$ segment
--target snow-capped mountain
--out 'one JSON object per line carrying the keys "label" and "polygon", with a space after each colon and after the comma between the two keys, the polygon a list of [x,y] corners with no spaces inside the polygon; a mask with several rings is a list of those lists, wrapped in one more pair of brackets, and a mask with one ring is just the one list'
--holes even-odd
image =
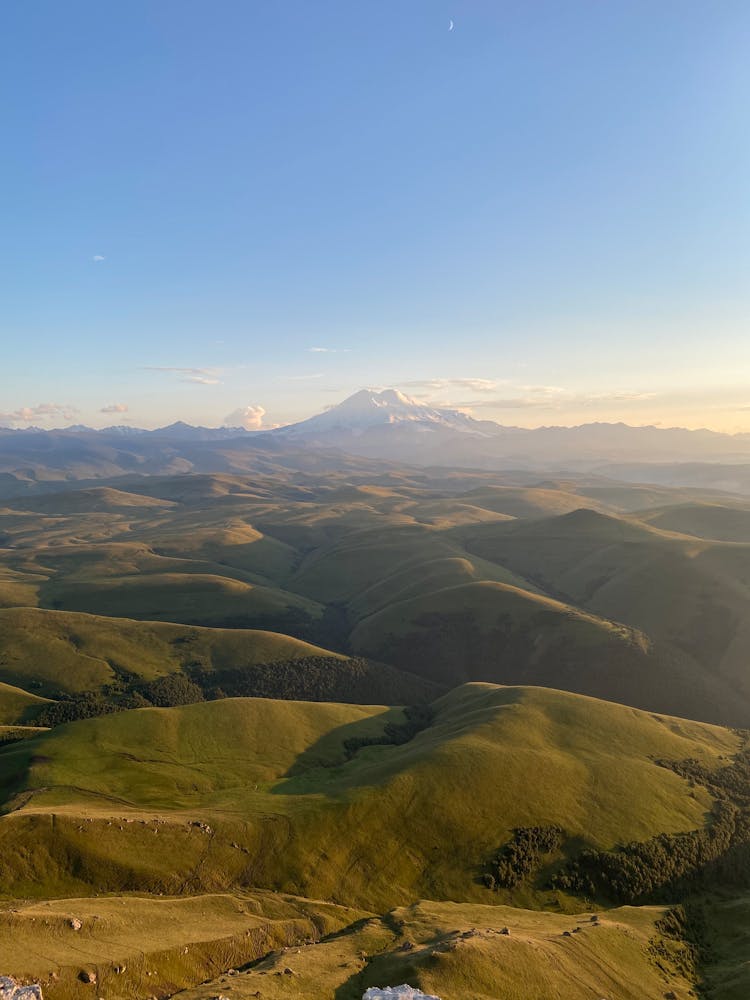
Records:
{"label": "snow-capped mountain", "polygon": [[488,422],[478,421],[459,411],[428,406],[394,389],[375,390],[363,389],[326,411],[300,422],[276,429],[273,434],[290,438],[356,437],[371,431],[395,425],[406,425],[412,431],[426,431],[443,429],[484,436],[492,425]]}

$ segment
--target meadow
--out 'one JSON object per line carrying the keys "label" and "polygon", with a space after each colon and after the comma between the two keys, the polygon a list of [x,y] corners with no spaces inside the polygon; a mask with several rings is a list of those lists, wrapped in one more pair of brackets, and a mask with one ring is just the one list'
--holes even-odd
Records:
{"label": "meadow", "polygon": [[[0,965],[22,981],[41,980],[49,997],[290,996],[359,1000],[366,986],[407,981],[446,1000],[542,997],[687,997],[690,990],[729,1000],[742,996],[748,919],[741,873],[750,847],[750,791],[745,772],[750,689],[745,666],[750,640],[750,503],[737,496],[582,478],[534,482],[519,474],[412,469],[362,463],[359,469],[148,476],[7,490],[0,512]],[[629,850],[648,860],[649,893],[605,874],[625,870]],[[552,848],[523,855],[526,831],[559,829]],[[498,856],[521,866],[505,885],[492,876]],[[594,872],[588,890],[579,871]]]}

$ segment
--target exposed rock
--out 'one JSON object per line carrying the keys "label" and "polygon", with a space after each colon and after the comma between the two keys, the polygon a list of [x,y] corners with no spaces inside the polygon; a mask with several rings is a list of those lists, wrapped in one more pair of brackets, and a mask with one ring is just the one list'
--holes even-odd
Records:
{"label": "exposed rock", "polygon": [[76,931],[80,930],[82,927],[82,922],[77,918],[71,918],[68,922],[70,928]]}
{"label": "exposed rock", "polygon": [[80,970],[78,977],[80,981],[86,984],[92,984],[96,983],[97,978],[95,972],[91,970]]}
{"label": "exposed rock", "polygon": [[10,977],[0,976],[0,996],[1,1000],[42,1000],[42,990],[39,984],[28,985],[24,986],[17,984],[15,980]]}
{"label": "exposed rock", "polygon": [[393,987],[371,987],[365,991],[361,1000],[440,1000],[440,998],[430,995],[425,994],[421,991],[405,984]]}

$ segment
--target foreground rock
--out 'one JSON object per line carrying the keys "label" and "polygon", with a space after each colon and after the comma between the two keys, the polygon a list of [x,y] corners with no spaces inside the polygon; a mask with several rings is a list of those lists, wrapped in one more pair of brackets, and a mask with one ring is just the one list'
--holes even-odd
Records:
{"label": "foreground rock", "polygon": [[0,976],[0,1000],[43,1000],[42,990],[40,985],[36,984],[24,986],[18,984],[12,977]]}
{"label": "foreground rock", "polygon": [[420,990],[404,984],[399,986],[382,988],[372,987],[366,990],[363,996],[362,1000],[440,1000],[440,998],[430,995],[425,994]]}

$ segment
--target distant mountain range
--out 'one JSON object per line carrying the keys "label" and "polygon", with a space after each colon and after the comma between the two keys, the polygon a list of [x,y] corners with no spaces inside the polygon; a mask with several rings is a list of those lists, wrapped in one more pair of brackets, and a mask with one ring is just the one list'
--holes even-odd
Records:
{"label": "distant mountain range", "polygon": [[308,444],[341,448],[353,453],[420,464],[454,465],[487,468],[565,463],[721,460],[750,457],[750,434],[729,435],[707,430],[629,426],[623,423],[594,423],[571,427],[552,426],[529,429],[504,426],[489,420],[477,420],[460,411],[427,406],[391,388],[382,391],[362,390],[324,413],[267,433]]}
{"label": "distant mountain range", "polygon": [[122,474],[171,474],[183,472],[257,471],[272,458],[290,467],[320,467],[328,462],[340,468],[343,454],[374,460],[425,466],[586,474],[594,472],[623,480],[705,486],[737,492],[750,492],[750,434],[729,435],[707,430],[593,423],[572,427],[549,426],[530,429],[503,426],[493,421],[476,419],[458,410],[428,406],[393,389],[379,391],[363,389],[322,413],[293,424],[265,431],[248,431],[241,427],[197,428],[181,421],[152,431],[121,425],[97,430],[79,425],[60,430],[0,429],[0,473],[28,481],[113,477]]}

